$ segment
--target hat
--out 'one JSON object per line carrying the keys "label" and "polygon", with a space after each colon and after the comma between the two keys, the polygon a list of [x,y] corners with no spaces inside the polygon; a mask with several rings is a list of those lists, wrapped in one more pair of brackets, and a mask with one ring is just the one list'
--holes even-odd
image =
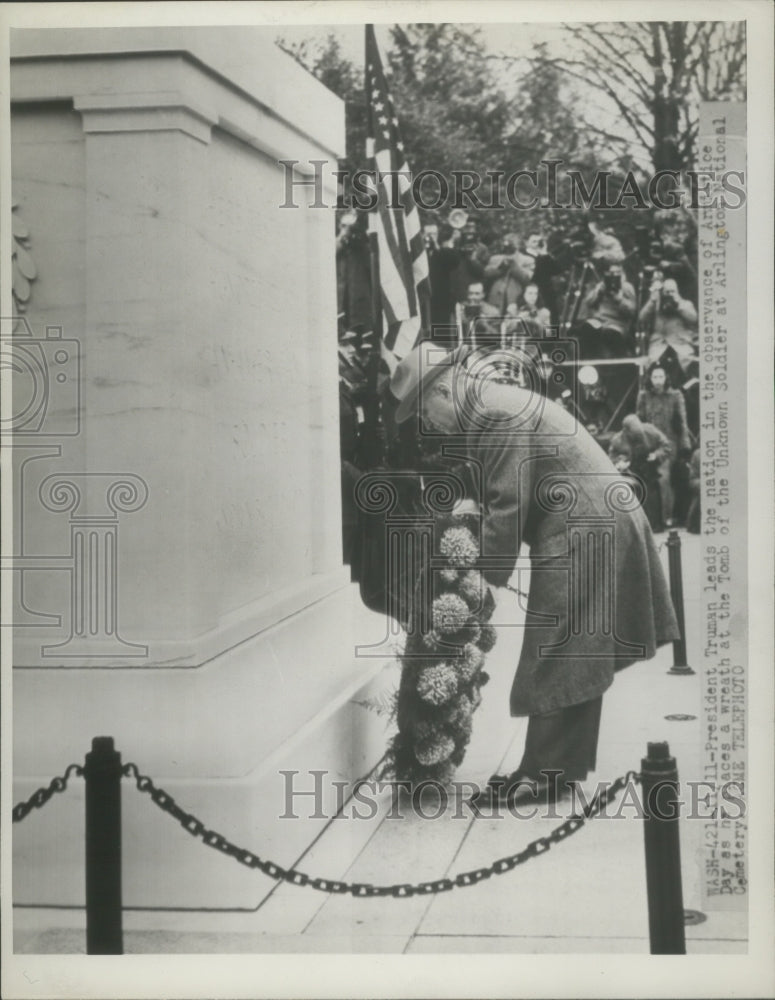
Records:
{"label": "hat", "polygon": [[416,412],[421,391],[425,391],[443,374],[458,365],[462,364],[472,351],[468,345],[461,345],[450,352],[444,345],[431,341],[423,341],[400,361],[393,373],[390,384],[390,390],[399,403],[395,415],[396,423],[402,423]]}

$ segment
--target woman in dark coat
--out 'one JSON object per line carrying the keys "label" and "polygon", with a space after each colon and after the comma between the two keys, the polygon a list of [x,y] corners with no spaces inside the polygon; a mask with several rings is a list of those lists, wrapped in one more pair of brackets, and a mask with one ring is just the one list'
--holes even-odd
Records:
{"label": "woman in dark coat", "polygon": [[673,489],[673,468],[678,459],[687,459],[691,453],[691,439],[688,427],[685,402],[681,390],[671,388],[664,368],[658,365],[650,370],[646,386],[638,395],[636,410],[638,416],[643,422],[654,425],[666,436],[671,445],[671,456],[660,465],[660,488],[662,500],[662,515],[666,525],[672,526],[675,500]]}

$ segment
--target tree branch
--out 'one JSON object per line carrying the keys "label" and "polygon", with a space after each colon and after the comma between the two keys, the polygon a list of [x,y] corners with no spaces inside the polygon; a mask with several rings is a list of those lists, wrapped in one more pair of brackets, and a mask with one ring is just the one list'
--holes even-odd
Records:
{"label": "tree branch", "polygon": [[[603,62],[609,70],[616,68],[618,72],[626,74],[638,80],[648,91],[650,87],[649,81],[630,63],[622,66],[622,58],[625,53],[621,46],[617,47],[604,31],[592,32],[582,31],[580,38],[581,42],[594,52]],[[613,56],[613,61],[610,55],[596,46],[598,42],[602,43]],[[619,37],[615,36],[620,41],[628,40],[632,37],[628,33]]]}

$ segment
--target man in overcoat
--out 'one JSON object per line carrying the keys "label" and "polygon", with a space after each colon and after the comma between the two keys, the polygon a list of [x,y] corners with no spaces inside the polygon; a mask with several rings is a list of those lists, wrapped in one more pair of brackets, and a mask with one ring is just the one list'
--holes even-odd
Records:
{"label": "man in overcoat", "polygon": [[[510,697],[511,715],[529,717],[524,754],[519,768],[510,775],[490,777],[488,795],[511,801],[559,798],[572,782],[584,780],[595,767],[602,697],[619,669],[654,656],[658,647],[679,637],[675,613],[649,525],[630,482],[620,475],[598,444],[566,410],[527,388],[495,382],[490,375],[495,363],[464,346],[448,353],[437,345],[422,343],[397,366],[390,389],[399,401],[396,421],[416,420],[421,434],[440,434],[449,454],[463,456],[480,469],[482,524],[480,569],[488,583],[504,588],[521,567],[520,545],[529,545],[530,583],[521,649]],[[506,641],[517,632],[511,629],[501,632]]]}

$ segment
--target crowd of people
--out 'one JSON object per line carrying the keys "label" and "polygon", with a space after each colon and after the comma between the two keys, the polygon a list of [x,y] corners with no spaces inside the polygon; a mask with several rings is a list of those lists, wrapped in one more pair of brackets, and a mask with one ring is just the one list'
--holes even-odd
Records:
{"label": "crowd of people", "polygon": [[[681,525],[699,532],[698,425],[698,327],[694,232],[692,219],[680,210],[658,211],[651,227],[633,227],[623,235],[590,218],[566,231],[511,233],[485,244],[476,219],[456,211],[445,221],[427,220],[423,232],[430,271],[425,336],[479,347],[524,348],[526,341],[534,342],[539,377],[531,383],[569,409],[601,445],[621,472],[639,478],[646,487],[644,509],[655,532]],[[339,221],[337,257],[343,460],[352,472],[374,466],[375,440],[382,461],[391,448],[391,427],[378,426],[377,380],[367,376],[378,347],[374,342],[368,241],[362,219],[350,214]],[[551,338],[571,343],[573,358],[561,379],[551,379]]]}

